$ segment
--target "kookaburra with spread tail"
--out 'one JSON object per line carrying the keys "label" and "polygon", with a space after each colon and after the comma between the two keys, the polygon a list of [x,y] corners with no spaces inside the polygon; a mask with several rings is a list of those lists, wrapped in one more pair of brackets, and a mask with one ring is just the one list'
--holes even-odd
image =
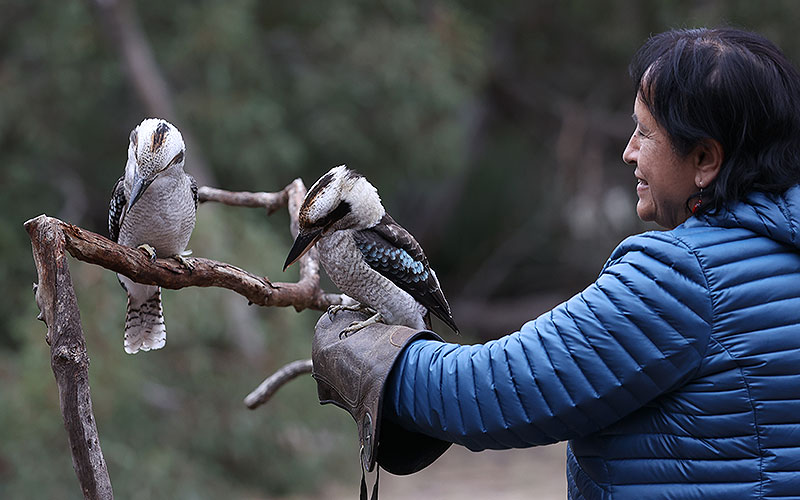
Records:
{"label": "kookaburra with spread tail", "polygon": [[[122,245],[143,248],[153,260],[157,257],[175,257],[187,266],[181,255],[186,248],[195,224],[197,201],[197,186],[195,180],[184,171],[185,146],[180,131],[167,121],[159,119],[146,119],[131,132],[125,172],[113,189],[109,212],[109,231],[111,239]],[[125,324],[124,347],[126,352],[132,354],[142,350],[159,349],[165,345],[166,333],[161,302],[160,287],[136,283],[124,276],[117,275],[128,296],[127,312]]]}
{"label": "kookaburra with spread tail", "polygon": [[351,325],[343,334],[351,333],[366,325],[379,321],[422,329],[430,328],[429,313],[433,313],[454,330],[458,331],[438,280],[421,247],[410,233],[394,221],[385,210],[375,187],[362,175],[341,165],[332,169],[317,181],[308,192],[299,211],[299,232],[285,262],[284,269],[296,261],[316,243],[322,265],[333,282],[341,291],[376,312],[373,316],[362,322]]}

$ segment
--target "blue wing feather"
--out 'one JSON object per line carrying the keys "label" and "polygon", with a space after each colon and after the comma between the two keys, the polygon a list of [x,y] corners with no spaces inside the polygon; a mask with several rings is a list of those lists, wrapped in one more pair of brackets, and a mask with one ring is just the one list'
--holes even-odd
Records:
{"label": "blue wing feather", "polygon": [[458,332],[448,303],[421,247],[411,234],[386,214],[380,222],[374,227],[356,232],[355,237],[356,244],[369,265],[409,294],[432,313],[444,321],[449,327]]}

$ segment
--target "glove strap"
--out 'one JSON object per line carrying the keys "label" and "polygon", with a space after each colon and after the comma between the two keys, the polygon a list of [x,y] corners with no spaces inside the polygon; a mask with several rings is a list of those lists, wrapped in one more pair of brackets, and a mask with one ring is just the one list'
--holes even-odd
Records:
{"label": "glove strap", "polygon": [[[366,473],[365,468],[362,461],[360,460],[361,464],[362,474],[360,488],[360,500],[368,500],[367,494]],[[372,489],[372,493],[369,500],[378,500],[379,475],[380,467],[376,467],[376,477],[375,482]]]}

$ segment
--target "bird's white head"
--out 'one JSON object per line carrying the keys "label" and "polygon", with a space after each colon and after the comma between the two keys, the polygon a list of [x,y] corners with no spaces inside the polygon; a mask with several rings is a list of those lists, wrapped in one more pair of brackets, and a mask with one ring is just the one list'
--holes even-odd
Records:
{"label": "bird's white head", "polygon": [[376,188],[361,174],[348,168],[343,164],[327,172],[310,188],[299,210],[299,232],[292,249],[288,255],[284,269],[301,257],[321,237],[333,231],[348,229],[365,229],[376,225],[386,213]]}
{"label": "bird's white head", "polygon": [[131,195],[129,199],[129,208],[138,200],[141,195],[156,178],[163,175],[179,175],[183,172],[185,153],[185,145],[180,131],[166,120],[154,118],[147,118],[131,131],[125,175],[125,182],[131,189]]}

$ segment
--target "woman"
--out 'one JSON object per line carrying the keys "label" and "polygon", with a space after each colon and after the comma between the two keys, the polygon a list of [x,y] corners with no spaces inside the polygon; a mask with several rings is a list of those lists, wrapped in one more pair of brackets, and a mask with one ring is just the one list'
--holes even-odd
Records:
{"label": "woman", "polygon": [[[672,30],[651,38],[636,54],[630,68],[636,91],[632,116],[636,127],[622,157],[637,179],[637,214],[670,230],[630,236],[614,251],[597,280],[573,298],[522,326],[520,331],[481,345],[464,346],[426,339],[412,341],[388,363],[382,413],[384,429],[377,461],[383,466],[397,462],[395,424],[415,434],[439,439],[415,447],[426,458],[419,461],[406,449],[399,454],[402,460],[416,463],[403,473],[424,467],[445,449],[436,442],[459,443],[473,450],[525,447],[568,440],[567,473],[571,499],[728,499],[800,497],[800,187],[800,75],[773,44],[756,34],[730,29]],[[390,326],[358,333],[342,342],[325,335],[350,321],[322,319],[315,340],[315,369],[321,397],[339,382],[335,374],[325,373],[326,348],[334,344],[373,369],[369,375],[350,370],[381,390],[383,378],[374,375]]]}

